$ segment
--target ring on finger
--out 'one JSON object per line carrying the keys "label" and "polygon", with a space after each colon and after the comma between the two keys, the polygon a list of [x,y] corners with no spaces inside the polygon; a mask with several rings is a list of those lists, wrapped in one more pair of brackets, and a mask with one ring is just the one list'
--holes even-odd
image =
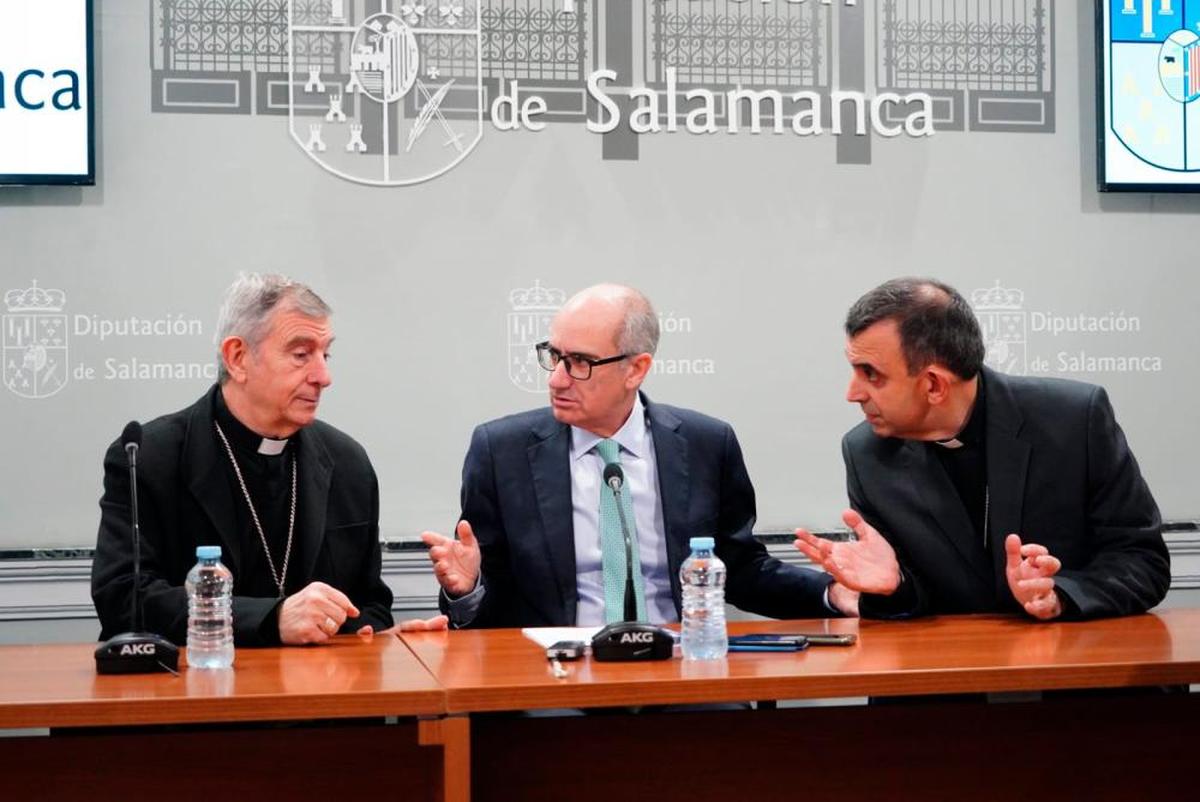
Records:
{"label": "ring on finger", "polygon": [[330,617],[325,618],[325,625],[324,627],[325,631],[331,634],[336,631],[337,625],[335,621]]}

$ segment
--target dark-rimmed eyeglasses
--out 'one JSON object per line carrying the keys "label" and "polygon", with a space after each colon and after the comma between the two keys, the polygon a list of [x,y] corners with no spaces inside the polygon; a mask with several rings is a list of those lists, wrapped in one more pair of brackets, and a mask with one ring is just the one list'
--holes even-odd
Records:
{"label": "dark-rimmed eyeglasses", "polygon": [[565,354],[550,345],[548,340],[535,345],[538,362],[541,367],[548,371],[554,371],[560,363],[564,364],[568,375],[575,380],[584,381],[590,378],[594,367],[614,363],[632,356],[628,354],[622,354],[605,358],[595,359],[577,354]]}

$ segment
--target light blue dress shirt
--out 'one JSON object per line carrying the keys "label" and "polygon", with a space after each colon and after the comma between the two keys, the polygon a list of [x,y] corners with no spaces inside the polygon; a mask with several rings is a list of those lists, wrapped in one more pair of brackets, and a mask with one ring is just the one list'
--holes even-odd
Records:
{"label": "light blue dress shirt", "polygon": [[[635,534],[645,590],[647,615],[652,623],[669,623],[678,621],[670,583],[665,530],[658,480],[658,471],[652,436],[640,396],[635,396],[633,408],[625,423],[612,437],[621,447],[621,466],[625,476],[624,492],[629,494],[633,505]],[[597,626],[605,623],[603,578],[599,524],[599,504],[604,462],[594,448],[603,438],[579,427],[572,427],[569,457],[576,565],[577,613],[575,626]],[[467,626],[474,618],[487,590],[481,578],[474,590],[463,597],[448,600],[449,617],[455,626]]]}
{"label": "light blue dress shirt", "polygon": [[[678,620],[671,590],[662,507],[659,491],[657,463],[652,436],[640,397],[635,396],[635,403],[624,425],[610,438],[619,444],[621,465],[625,478],[622,492],[630,496],[634,513],[633,526],[645,591],[646,611],[651,623],[670,623]],[[595,447],[603,438],[583,429],[572,427],[570,456],[572,489],[573,524],[576,558],[577,626],[594,626],[606,623],[599,521],[599,504],[604,464]]]}

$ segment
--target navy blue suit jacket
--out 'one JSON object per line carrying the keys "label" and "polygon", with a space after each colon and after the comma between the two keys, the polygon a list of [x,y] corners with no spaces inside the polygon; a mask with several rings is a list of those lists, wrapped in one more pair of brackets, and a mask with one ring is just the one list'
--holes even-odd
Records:
{"label": "navy blue suit jacket", "polygon": [[[570,427],[555,420],[549,407],[491,421],[475,428],[464,466],[461,492],[462,518],[470,522],[481,547],[485,597],[471,627],[570,626],[576,622],[577,591],[569,455]],[[831,581],[827,575],[779,562],[751,534],[756,515],[755,496],[736,436],[729,424],[692,411],[653,403],[643,397],[656,455],[672,592],[678,614],[681,597],[679,569],[689,552],[690,537],[714,536],[717,555],[728,565],[726,599],[741,609],[776,618],[823,617],[830,615],[823,602],[823,591]]]}

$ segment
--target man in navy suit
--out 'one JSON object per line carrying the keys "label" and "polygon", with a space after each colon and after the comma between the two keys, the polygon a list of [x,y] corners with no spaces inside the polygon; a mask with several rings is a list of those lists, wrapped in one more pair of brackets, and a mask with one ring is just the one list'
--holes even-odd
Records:
{"label": "man in navy suit", "polygon": [[1074,381],[1008,376],[983,368],[984,344],[972,307],[952,287],[927,279],[895,279],[865,294],[851,309],[846,319],[847,355],[853,370],[846,400],[860,405],[866,418],[842,440],[850,504],[843,517],[858,539],[835,543],[798,529],[797,547],[843,583],[862,592],[861,611],[865,617],[895,618],[937,613],[1018,612],[1039,620],[1137,614],[1161,602],[1172,578],[1158,511],[1103,388]]}
{"label": "man in navy suit", "polygon": [[777,618],[824,616],[856,607],[856,595],[820,573],[779,563],[754,538],[755,496],[735,434],[729,424],[689,410],[654,403],[639,391],[652,366],[659,335],[657,316],[647,298],[632,288],[604,284],[584,290],[567,302],[552,322],[549,340],[536,346],[540,365],[549,371],[550,406],[485,423],[475,429],[464,465],[457,539],[423,533],[442,591],[441,606],[455,627],[588,626],[622,620],[621,592],[626,574],[624,549],[613,547],[611,490],[601,480],[606,463],[620,462],[624,475],[627,512],[636,545],[633,555],[638,617],[656,623],[679,621],[681,590],[678,570],[689,553],[689,538],[710,535],[728,568],[727,601],[745,610]]}

